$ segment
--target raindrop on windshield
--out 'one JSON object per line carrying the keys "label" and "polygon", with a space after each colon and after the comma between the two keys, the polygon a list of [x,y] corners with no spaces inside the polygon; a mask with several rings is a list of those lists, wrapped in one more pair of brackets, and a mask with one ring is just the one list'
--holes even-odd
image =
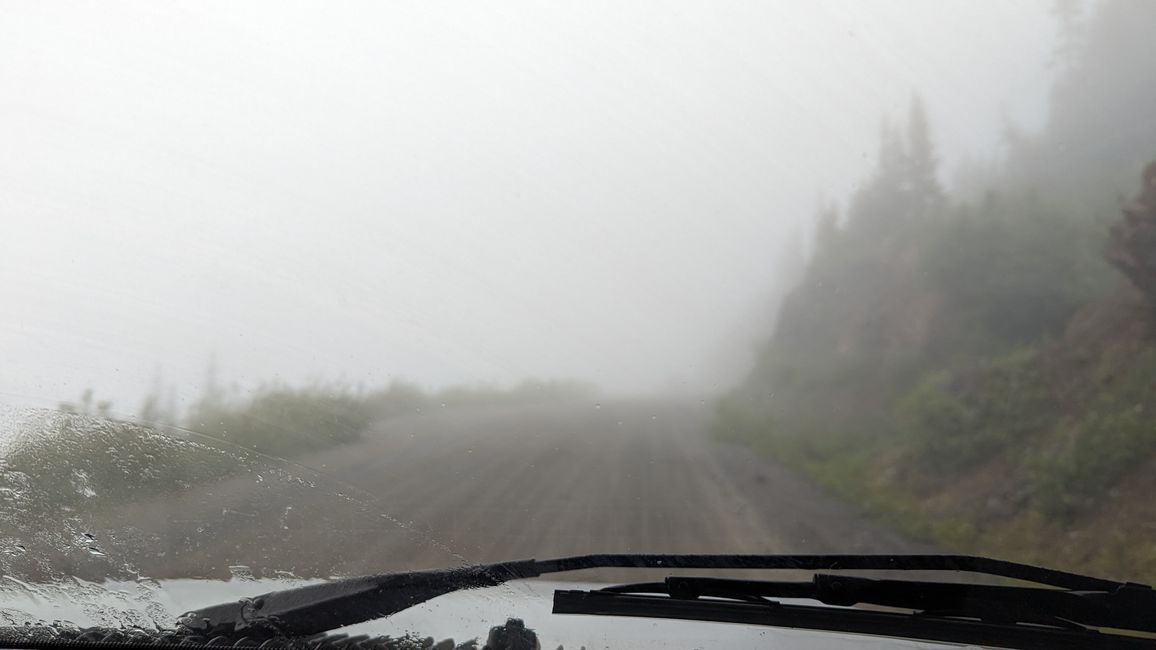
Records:
{"label": "raindrop on windshield", "polygon": [[281,517],[280,523],[283,530],[290,530],[292,524],[296,521],[293,506],[286,506]]}
{"label": "raindrop on windshield", "polygon": [[246,565],[230,565],[228,569],[231,579],[241,581],[253,581],[256,579],[251,568]]}

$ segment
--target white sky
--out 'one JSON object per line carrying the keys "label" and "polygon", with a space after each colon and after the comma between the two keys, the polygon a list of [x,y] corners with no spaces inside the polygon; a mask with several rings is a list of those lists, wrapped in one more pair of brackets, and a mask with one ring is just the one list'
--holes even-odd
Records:
{"label": "white sky", "polygon": [[774,287],[775,254],[811,215],[819,191],[841,198],[870,165],[882,115],[903,113],[913,91],[923,92],[944,157],[992,154],[1005,116],[1030,128],[1042,121],[1053,32],[1045,0],[875,0],[791,2],[315,2],[3,2],[0,11],[0,401],[52,404],[90,387],[132,412],[158,369],[188,397],[197,394],[209,354],[215,354],[222,378],[248,385],[267,379],[342,378],[376,385],[401,376],[427,385],[562,376],[595,380],[611,390],[647,390],[672,384],[715,389],[724,379],[711,358],[731,337]]}

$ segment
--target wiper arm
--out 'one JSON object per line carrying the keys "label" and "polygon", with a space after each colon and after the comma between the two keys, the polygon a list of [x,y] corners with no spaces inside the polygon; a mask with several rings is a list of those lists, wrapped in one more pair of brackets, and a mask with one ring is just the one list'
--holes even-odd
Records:
{"label": "wiper arm", "polygon": [[359,577],[279,591],[191,612],[180,619],[180,627],[202,634],[233,636],[306,636],[365,621],[388,616],[438,596],[465,589],[496,586],[510,580],[535,577],[545,574],[599,568],[802,570],[964,571],[1034,582],[1070,590],[1112,592],[1126,585],[1107,580],[1003,561],[966,556],[931,555],[622,555],[590,555],[539,561],[530,560],[447,569]]}
{"label": "wiper arm", "polygon": [[251,637],[274,636],[292,637],[309,636],[349,625],[388,616],[439,596],[466,589],[496,586],[513,579],[539,576],[533,560],[522,561],[439,570],[420,571],[359,577],[277,591],[234,602],[216,605],[184,614],[178,622],[178,626],[201,635],[247,636]]}
{"label": "wiper arm", "polygon": [[839,632],[982,646],[1042,650],[1154,650],[1156,639],[1122,635],[1090,629],[988,622],[979,620],[833,607],[785,604],[772,601],[754,602],[716,600],[689,600],[603,591],[559,591],[555,592],[553,612],[557,614],[585,614],[704,621]]}
{"label": "wiper arm", "polygon": [[1092,627],[1124,629],[1156,633],[1156,595],[1151,588],[1142,585],[1124,584],[1112,591],[1080,591],[1050,588],[892,580],[822,574],[815,574],[811,582],[781,582],[673,576],[660,583],[630,584],[604,588],[600,592],[618,594],[659,594],[682,600],[710,598],[769,604],[768,598],[809,599],[836,606],[871,605],[915,611],[926,617],[966,618],[1006,624],[1022,623],[1074,628]]}

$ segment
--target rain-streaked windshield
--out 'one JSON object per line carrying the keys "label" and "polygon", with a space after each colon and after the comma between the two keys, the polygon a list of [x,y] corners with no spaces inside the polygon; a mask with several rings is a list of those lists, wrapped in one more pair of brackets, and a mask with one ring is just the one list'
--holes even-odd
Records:
{"label": "rain-streaked windshield", "polygon": [[[0,627],[58,620],[81,626],[171,628],[181,610],[340,576],[594,553],[957,553],[995,557],[1139,582],[1156,581],[1156,484],[1156,60],[1151,55],[1156,4],[1140,0],[682,2],[0,3]],[[433,610],[393,631],[445,638],[463,627]],[[538,592],[516,583],[492,595],[511,617]],[[564,579],[597,583],[639,578],[626,572],[589,571]]]}

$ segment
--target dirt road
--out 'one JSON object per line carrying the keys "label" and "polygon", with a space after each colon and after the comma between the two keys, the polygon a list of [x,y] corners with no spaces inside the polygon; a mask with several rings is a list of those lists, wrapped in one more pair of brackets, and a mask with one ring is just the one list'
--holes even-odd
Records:
{"label": "dirt road", "polygon": [[302,576],[344,574],[597,552],[685,552],[718,553],[923,552],[932,550],[909,542],[786,469],[739,447],[714,440],[706,434],[707,408],[697,404],[635,400],[426,414],[382,423],[368,431],[363,442],[330,450],[292,465],[190,490],[176,499],[130,507],[118,516],[119,529],[133,531],[144,545],[161,551],[126,559],[153,576],[222,575],[229,565],[284,569]]}

